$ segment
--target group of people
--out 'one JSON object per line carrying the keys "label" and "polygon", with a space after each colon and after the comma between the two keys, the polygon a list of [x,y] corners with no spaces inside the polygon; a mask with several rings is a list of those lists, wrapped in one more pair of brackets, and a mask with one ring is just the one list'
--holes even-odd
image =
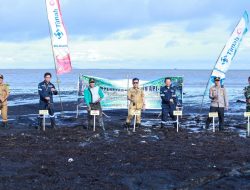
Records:
{"label": "group of people", "polygon": [[[178,99],[175,88],[171,85],[171,78],[167,77],[165,80],[165,85],[160,88],[161,108],[162,106],[161,119],[161,127],[164,127],[168,121],[168,116],[170,116],[173,121],[175,128],[177,125],[176,121],[176,117],[173,112],[178,109],[180,105]],[[84,90],[84,99],[87,106],[87,113],[88,127],[93,126],[93,117],[90,110],[99,110],[99,115],[97,115],[97,122],[102,129],[105,130],[103,121],[102,112],[101,102],[105,95],[100,87],[95,85],[95,79],[90,77],[88,86]],[[138,128],[141,124],[141,112],[146,109],[146,105],[144,91],[139,86],[139,79],[135,77],[132,81],[133,87],[129,88],[127,94],[127,98],[130,103],[128,110],[128,115],[126,120],[125,127],[129,128],[131,124],[131,121],[135,115],[135,112],[140,113],[136,115],[136,125]],[[225,87],[221,85],[221,80],[219,77],[215,77],[214,80],[215,85],[209,89],[209,97],[211,100],[210,108],[210,112],[217,112],[219,119],[219,130],[224,130],[224,111],[228,109],[229,105],[228,101],[227,94]],[[53,95],[57,95],[58,91],[56,90],[55,85],[51,83],[52,74],[48,72],[44,74],[44,80],[38,84],[38,92],[40,97],[39,106],[39,110],[48,110],[51,122],[52,128],[56,128],[56,124],[55,119],[53,101]],[[8,85],[3,82],[4,76],[0,74],[0,107],[2,119],[2,127],[8,128],[7,121],[8,121],[7,114],[8,109],[7,104],[7,100],[9,96],[10,92]],[[250,76],[248,80],[249,85],[244,88],[244,95],[246,99],[246,112],[250,112]],[[38,128],[42,128],[42,123],[43,117],[40,115],[38,119]],[[211,122],[211,118],[207,117],[205,128],[208,129]]]}

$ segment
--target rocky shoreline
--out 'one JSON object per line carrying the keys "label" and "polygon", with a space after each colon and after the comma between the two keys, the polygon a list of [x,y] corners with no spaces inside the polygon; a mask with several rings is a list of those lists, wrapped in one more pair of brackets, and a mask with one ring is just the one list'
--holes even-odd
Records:
{"label": "rocky shoreline", "polygon": [[[189,114],[185,114],[181,120],[181,127],[179,133],[170,125],[165,128],[159,128],[158,112],[146,111],[143,115],[143,126],[139,128],[133,134],[132,129],[126,130],[122,126],[127,114],[126,110],[108,110],[104,112],[110,117],[105,117],[105,131],[98,128],[94,133],[91,129],[86,129],[85,120],[85,114],[81,113],[80,118],[75,118],[76,103],[68,102],[64,104],[65,113],[64,117],[57,115],[58,129],[54,130],[47,128],[45,132],[36,130],[36,116],[38,105],[11,106],[9,110],[10,120],[10,129],[0,131],[0,189],[214,189],[250,189],[250,151],[249,147],[250,139],[242,137],[237,130],[241,130],[245,135],[245,120],[239,116],[225,118],[227,126],[226,131],[214,133],[210,130],[206,131],[201,128],[206,115],[202,115],[198,120],[192,110],[188,110]],[[56,110],[60,110],[60,104],[55,104]]]}

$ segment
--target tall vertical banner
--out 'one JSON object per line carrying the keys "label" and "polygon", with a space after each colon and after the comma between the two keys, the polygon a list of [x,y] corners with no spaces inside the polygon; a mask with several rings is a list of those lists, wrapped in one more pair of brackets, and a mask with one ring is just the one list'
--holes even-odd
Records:
{"label": "tall vertical banner", "polygon": [[218,58],[211,75],[210,80],[210,84],[214,83],[213,79],[215,78],[213,77],[220,77],[222,81],[221,81],[223,85],[225,79],[225,75],[228,70],[229,66],[230,66],[235,55],[236,54],[242,40],[244,36],[248,30],[248,27],[249,21],[247,12],[245,11],[242,18],[240,20],[229,39]]}
{"label": "tall vertical banner", "polygon": [[72,70],[71,63],[70,55],[68,45],[67,33],[66,32],[62,18],[61,10],[60,7],[59,0],[44,0],[46,1],[46,5],[49,24],[52,46],[53,54],[56,66],[56,70],[57,74],[61,74],[70,72]]}
{"label": "tall vertical banner", "polygon": [[221,79],[221,83],[223,86],[226,75],[226,71],[227,72],[232,62],[232,61],[236,54],[242,40],[245,34],[247,33],[248,29],[249,22],[248,13],[245,11],[242,17],[234,30],[231,35],[229,39],[225,45],[220,55],[219,56],[213,69],[204,92],[200,109],[200,113],[202,110],[203,102],[208,88],[213,84],[214,84],[214,78],[216,77],[220,77]]}

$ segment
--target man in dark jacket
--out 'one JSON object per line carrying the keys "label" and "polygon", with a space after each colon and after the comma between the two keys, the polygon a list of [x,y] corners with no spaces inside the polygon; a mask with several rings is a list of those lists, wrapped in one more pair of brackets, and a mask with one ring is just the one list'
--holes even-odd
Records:
{"label": "man in dark jacket", "polygon": [[174,122],[174,126],[176,127],[177,126],[176,121],[176,116],[173,115],[173,113],[176,109],[177,104],[178,100],[176,94],[176,90],[171,85],[171,78],[167,77],[166,79],[165,77],[165,86],[161,87],[160,91],[160,95],[162,100],[162,114],[161,123],[161,127],[164,127],[164,125],[167,121],[168,114],[171,117]]}
{"label": "man in dark jacket", "polygon": [[[49,112],[51,123],[52,128],[56,129],[55,117],[54,112],[53,99],[53,95],[57,95],[58,93],[56,89],[55,88],[54,84],[51,83],[51,77],[52,77],[51,73],[45,73],[44,76],[44,81],[38,84],[38,90],[40,98],[39,105],[39,109],[42,110],[48,110]],[[42,127],[42,116],[40,116],[39,119],[39,128]]]}

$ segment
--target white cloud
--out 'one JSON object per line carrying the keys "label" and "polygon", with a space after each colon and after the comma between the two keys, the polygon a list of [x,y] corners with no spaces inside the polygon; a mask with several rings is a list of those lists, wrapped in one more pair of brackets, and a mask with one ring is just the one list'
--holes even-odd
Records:
{"label": "white cloud", "polygon": [[[190,25],[190,21],[180,22],[165,23],[119,31],[111,34],[102,40],[90,38],[87,36],[70,36],[69,41],[72,63],[73,67],[78,68],[142,68],[176,68],[211,68],[215,62],[222,48],[226,42],[230,34],[227,28],[231,25],[230,21],[226,21],[218,17],[208,29],[202,31],[190,33],[185,30]],[[1,68],[54,68],[50,40],[49,38],[27,42],[14,43],[0,42],[0,50]],[[249,59],[248,53],[250,49],[249,41],[250,43],[249,35],[247,35],[235,59],[242,60],[240,65],[250,68],[246,63]]]}

